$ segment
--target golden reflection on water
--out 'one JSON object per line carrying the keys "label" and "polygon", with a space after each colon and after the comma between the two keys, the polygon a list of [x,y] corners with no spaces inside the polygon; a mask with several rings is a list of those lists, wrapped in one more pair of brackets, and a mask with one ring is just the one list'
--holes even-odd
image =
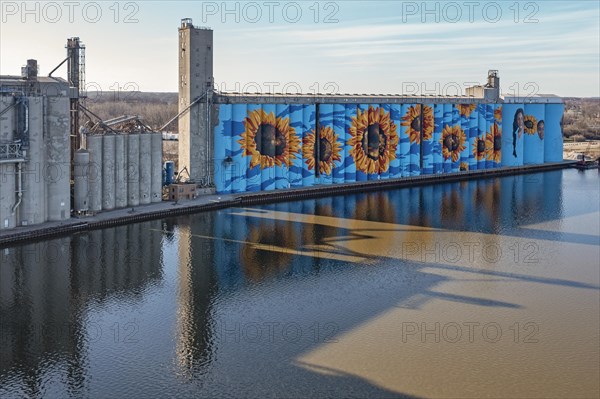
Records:
{"label": "golden reflection on water", "polygon": [[[253,242],[243,243],[248,247],[307,256],[319,256],[324,253],[333,258],[351,253],[354,258],[344,257],[346,262],[377,264],[380,259],[395,259],[402,262],[398,266],[421,267],[422,271],[445,277],[440,284],[366,321],[343,334],[336,343],[326,343],[296,357],[296,365],[309,370],[358,376],[381,388],[418,396],[433,397],[587,397],[598,393],[598,338],[599,315],[579,310],[582,302],[594,310],[599,299],[597,270],[598,246],[464,231],[364,220],[369,215],[359,214],[357,219],[247,208],[231,211],[237,217],[273,221],[291,227],[300,224],[302,230],[311,232],[318,226],[343,235],[324,235],[316,253],[311,246],[296,248],[297,240],[286,241],[282,236],[273,247]],[[539,252],[537,262],[526,265],[510,248],[526,248],[534,244]],[[494,204],[499,187],[474,193],[478,200]],[[460,218],[462,209],[451,192],[441,200],[456,212],[454,216]],[[476,250],[457,256],[446,248],[466,248],[466,243]],[[383,214],[391,211],[384,202],[369,205]],[[417,333],[403,336],[403,327],[417,327]],[[466,336],[469,326],[476,325],[472,343]],[[591,337],[588,342],[572,339],[574,328],[579,336]],[[578,264],[577,271],[567,270],[563,265]],[[455,341],[455,331],[458,325],[462,339]],[[558,303],[544,298],[563,298]],[[565,358],[571,360],[568,367],[563,363]]]}

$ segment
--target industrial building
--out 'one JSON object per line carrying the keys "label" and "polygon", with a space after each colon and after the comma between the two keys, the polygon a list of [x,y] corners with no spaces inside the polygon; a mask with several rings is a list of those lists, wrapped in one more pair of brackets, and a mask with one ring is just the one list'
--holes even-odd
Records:
{"label": "industrial building", "polygon": [[61,221],[69,219],[71,215],[70,184],[70,164],[71,160],[70,135],[70,102],[68,82],[60,78],[38,76],[38,69],[36,60],[28,60],[21,76],[2,76],[0,80],[0,229],[7,229],[50,221]]}
{"label": "industrial building", "polygon": [[[191,199],[201,192],[234,193],[257,192],[451,173],[562,162],[562,99],[551,95],[513,97],[501,96],[499,71],[489,70],[486,84],[468,88],[463,96],[378,95],[350,94],[345,95],[261,93],[223,93],[215,91],[213,73],[213,30],[196,26],[186,17],[179,28],[179,113],[175,117],[179,122],[178,171],[185,171],[192,188],[180,187],[168,195]],[[99,212],[160,202],[163,197],[162,137],[144,124],[139,117],[129,115],[104,122],[84,106],[85,48],[77,37],[67,41],[67,57],[46,77],[38,76],[36,60],[29,60],[21,76],[0,76],[0,229],[66,220],[73,216],[83,217]],[[66,61],[68,66],[67,80],[50,76]],[[88,117],[87,124],[79,125],[80,113]]]}
{"label": "industrial building", "polygon": [[[112,120],[102,121],[84,106],[85,64],[85,46],[76,37],[67,40],[67,57],[47,76],[39,76],[37,60],[28,60],[20,76],[0,76],[0,230],[49,222],[65,221],[74,216],[82,217],[103,211],[149,204],[162,201],[162,134],[153,131],[136,116],[127,116]],[[66,62],[68,71],[66,80],[51,75]],[[88,122],[83,126],[79,125],[80,114],[87,116]]]}
{"label": "industrial building", "polygon": [[514,166],[532,165],[562,161],[562,99],[552,95],[539,95],[527,97],[501,97],[499,71],[489,70],[486,84],[468,88],[464,96],[375,95],[355,94],[340,95],[263,93],[221,93],[213,91],[213,33],[210,29],[195,27],[189,18],[183,20],[179,31],[180,50],[179,65],[180,98],[179,165],[188,169],[192,181],[215,188],[218,193],[238,193],[348,183]]}

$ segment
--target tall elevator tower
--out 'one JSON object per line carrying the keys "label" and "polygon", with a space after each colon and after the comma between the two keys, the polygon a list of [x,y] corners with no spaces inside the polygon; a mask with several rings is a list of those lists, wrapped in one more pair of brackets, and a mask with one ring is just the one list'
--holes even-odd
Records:
{"label": "tall elevator tower", "polygon": [[194,27],[191,18],[182,19],[179,31],[179,111],[181,115],[179,119],[179,148],[179,170],[187,168],[190,180],[205,186],[211,185],[213,173],[212,136],[210,129],[210,107],[212,102],[213,86],[213,32],[210,28]]}

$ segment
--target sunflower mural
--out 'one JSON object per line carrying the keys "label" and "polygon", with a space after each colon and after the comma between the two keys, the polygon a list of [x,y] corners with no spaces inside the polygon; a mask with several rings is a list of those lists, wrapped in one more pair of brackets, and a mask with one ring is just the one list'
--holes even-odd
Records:
{"label": "sunflower mural", "polygon": [[401,126],[407,127],[406,133],[410,139],[410,144],[414,143],[419,144],[421,143],[421,127],[423,131],[423,140],[430,140],[432,137],[434,129],[434,114],[432,106],[423,105],[423,120],[422,122],[423,126],[421,126],[421,121],[420,106],[410,106],[405,114],[402,118]]}
{"label": "sunflower mural", "polygon": [[466,148],[465,144],[466,140],[465,134],[463,130],[460,125],[453,125],[455,126],[446,125],[442,132],[442,137],[440,141],[442,148],[442,153],[444,160],[451,158],[453,162],[457,162],[460,157],[460,153]]}
{"label": "sunflower mural", "polygon": [[476,104],[457,104],[456,107],[458,109],[460,116],[464,116],[465,118],[469,118],[471,114],[475,109],[476,108]]}
{"label": "sunflower mural", "polygon": [[300,140],[296,133],[294,128],[290,126],[289,118],[276,117],[274,112],[266,113],[263,109],[258,109],[250,112],[243,122],[245,130],[238,141],[243,151],[241,156],[247,156],[251,157],[250,168],[260,165],[262,169],[276,166],[291,166],[299,153],[300,149]]}
{"label": "sunflower mural", "polygon": [[385,111],[382,107],[377,107],[369,106],[368,110],[362,111],[358,108],[356,117],[352,117],[349,132],[350,137],[347,143],[350,147],[350,154],[353,158],[356,165],[357,170],[370,174],[375,174],[387,171],[392,160],[396,159],[396,151],[399,141],[396,124],[390,118],[390,113]]}
{"label": "sunflower mural", "polygon": [[469,169],[469,163],[467,162],[461,162],[459,166],[459,170],[462,171],[468,171]]}
{"label": "sunflower mural", "polygon": [[494,119],[497,123],[501,123],[502,121],[502,107],[500,104],[494,111]]}
{"label": "sunflower mural", "polygon": [[[342,144],[338,141],[338,137],[330,126],[321,126],[319,136],[319,172],[323,174],[330,175],[334,167],[334,161],[341,161],[341,154]],[[316,140],[314,130],[310,130],[312,131],[303,138],[303,143],[302,150],[305,155],[305,162],[310,170],[314,169],[317,161],[316,158]]]}
{"label": "sunflower mural", "polygon": [[492,150],[486,153],[486,159],[492,161],[497,164],[501,162],[502,135],[501,128],[496,122],[490,127],[490,131],[486,135],[486,147],[492,149]]}
{"label": "sunflower mural", "polygon": [[525,115],[524,119],[524,123],[525,127],[524,130],[526,134],[531,135],[536,134],[537,123],[537,119],[532,115]]}
{"label": "sunflower mural", "polygon": [[481,161],[485,160],[486,151],[486,144],[485,140],[481,137],[477,137],[475,140],[472,150],[472,152],[476,160],[477,161]]}

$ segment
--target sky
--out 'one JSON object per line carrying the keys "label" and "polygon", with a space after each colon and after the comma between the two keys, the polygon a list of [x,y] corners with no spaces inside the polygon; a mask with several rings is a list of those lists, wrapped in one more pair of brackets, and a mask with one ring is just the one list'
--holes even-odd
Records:
{"label": "sky", "polygon": [[[41,74],[46,75],[66,57],[65,45],[67,37],[78,36],[86,46],[86,85],[88,90],[127,94],[131,90],[167,92],[177,92],[178,27],[182,18],[192,18],[194,25],[211,27],[214,31],[214,75],[216,87],[221,91],[399,94],[461,94],[468,85],[485,83],[488,69],[499,70],[503,94],[531,95],[536,93],[586,97],[600,97],[600,1],[359,1],[256,1],[252,2],[194,1],[169,2],[157,1],[67,1],[49,2],[2,1],[0,29],[0,74],[18,74],[28,58],[37,58]],[[53,75],[67,77],[64,66]]]}

